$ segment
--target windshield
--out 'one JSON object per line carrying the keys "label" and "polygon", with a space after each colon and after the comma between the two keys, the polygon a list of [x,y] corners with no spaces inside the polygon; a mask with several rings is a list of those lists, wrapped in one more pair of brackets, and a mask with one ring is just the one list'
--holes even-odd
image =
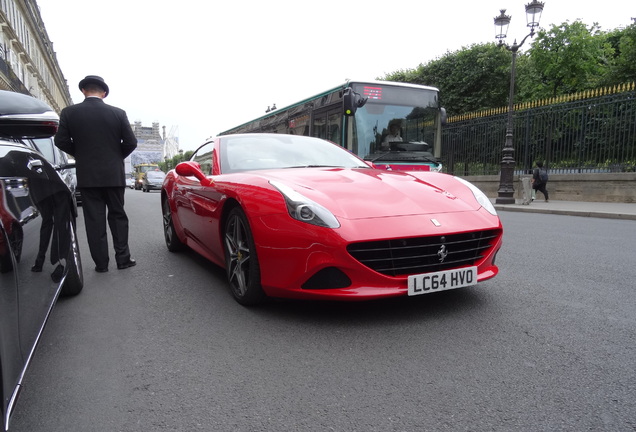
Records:
{"label": "windshield", "polygon": [[365,105],[357,110],[355,117],[353,148],[358,155],[367,160],[385,159],[390,160],[408,160],[412,158],[421,159],[427,156],[433,159],[433,147],[435,142],[436,124],[439,108],[436,91],[432,90],[383,86],[371,91],[368,85],[356,84],[354,91],[369,97]]}
{"label": "windshield", "polygon": [[159,168],[158,165],[149,165],[145,166],[138,166],[139,172],[143,173],[150,172]]}
{"label": "windshield", "polygon": [[158,171],[150,171],[146,173],[148,180],[152,180],[154,181],[159,180],[163,180],[166,175],[164,172]]}
{"label": "windshield", "polygon": [[369,166],[346,150],[332,143],[321,139],[303,136],[276,134],[246,134],[242,135],[230,135],[222,137],[220,142],[221,164],[222,173],[227,173],[251,170],[283,168],[316,167],[370,168]]}

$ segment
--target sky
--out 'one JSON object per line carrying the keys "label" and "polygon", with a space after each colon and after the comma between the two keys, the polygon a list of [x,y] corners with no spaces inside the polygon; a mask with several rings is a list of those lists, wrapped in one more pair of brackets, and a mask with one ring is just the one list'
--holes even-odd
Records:
{"label": "sky", "polygon": [[[177,136],[183,151],[194,150],[212,136],[265,114],[266,109],[273,104],[281,108],[343,83],[348,79],[375,79],[400,70],[409,70],[471,45],[494,41],[495,28],[493,20],[504,8],[512,18],[506,42],[520,41],[530,32],[526,26],[525,5],[531,1],[489,0],[420,1],[406,0],[322,0],[316,3],[290,0],[108,0],[36,0],[74,104],[84,100],[77,83],[87,75],[100,75],[111,88],[105,102],[126,110],[130,122],[141,121],[144,127],[158,121],[168,135]],[[634,4],[620,0],[544,0],[545,5],[540,24],[542,28],[578,19],[589,26],[597,22],[603,32],[630,25],[636,12]]]}

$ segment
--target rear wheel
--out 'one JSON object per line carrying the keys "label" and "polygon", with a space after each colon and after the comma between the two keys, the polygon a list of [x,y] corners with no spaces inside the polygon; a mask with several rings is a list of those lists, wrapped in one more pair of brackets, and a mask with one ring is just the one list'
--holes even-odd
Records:
{"label": "rear wheel", "polygon": [[259,304],[264,301],[266,297],[262,289],[260,281],[260,270],[254,242],[247,218],[241,207],[236,207],[230,211],[225,225],[224,233],[226,271],[232,294],[238,303],[247,306]]}
{"label": "rear wheel", "polygon": [[172,217],[171,209],[167,198],[164,198],[162,202],[163,221],[164,237],[166,245],[169,251],[173,252],[177,252],[185,249],[185,246],[178,237],[173,224]]}

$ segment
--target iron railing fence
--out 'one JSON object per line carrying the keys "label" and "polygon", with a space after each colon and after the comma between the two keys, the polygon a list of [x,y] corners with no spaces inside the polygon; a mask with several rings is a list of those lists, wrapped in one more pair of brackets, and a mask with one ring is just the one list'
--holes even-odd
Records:
{"label": "iron railing fence", "polygon": [[[515,173],[530,173],[535,161],[544,161],[550,172],[557,174],[628,172],[636,172],[636,93],[633,83],[622,87],[575,95],[555,101],[543,101],[516,107],[513,118],[513,141],[515,165]],[[496,110],[450,118],[442,133],[442,159],[446,172],[462,176],[499,174],[506,131],[507,107]]]}

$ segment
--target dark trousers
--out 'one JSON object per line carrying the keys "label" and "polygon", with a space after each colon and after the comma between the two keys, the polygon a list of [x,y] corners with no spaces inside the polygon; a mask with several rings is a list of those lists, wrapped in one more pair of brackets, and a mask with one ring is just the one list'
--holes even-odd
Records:
{"label": "dark trousers", "polygon": [[548,192],[546,187],[546,183],[541,183],[539,184],[533,185],[533,189],[534,187],[535,191],[539,191],[543,193],[545,197],[545,200],[548,201],[549,199],[549,197]]}
{"label": "dark trousers", "polygon": [[109,259],[109,254],[106,224],[108,223],[112,236],[116,262],[121,265],[130,259],[130,253],[128,244],[129,222],[124,207],[124,201],[125,187],[97,187],[95,188],[81,188],[82,202],[87,238],[91,255],[97,267],[104,268],[108,267]]}
{"label": "dark trousers", "polygon": [[42,267],[44,263],[47,250],[52,237],[50,260],[51,264],[56,264],[62,259],[66,259],[70,245],[68,232],[70,220],[69,218],[70,208],[69,199],[65,193],[57,193],[37,203],[36,204],[42,215],[42,224],[40,230],[40,238],[38,255],[34,264],[35,267]]}

